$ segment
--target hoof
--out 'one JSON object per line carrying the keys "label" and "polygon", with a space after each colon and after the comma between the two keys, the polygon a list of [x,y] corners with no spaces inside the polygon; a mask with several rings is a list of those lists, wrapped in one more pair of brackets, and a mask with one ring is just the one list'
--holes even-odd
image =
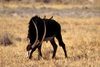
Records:
{"label": "hoof", "polygon": [[33,58],[31,57],[33,56],[29,56],[29,59]]}

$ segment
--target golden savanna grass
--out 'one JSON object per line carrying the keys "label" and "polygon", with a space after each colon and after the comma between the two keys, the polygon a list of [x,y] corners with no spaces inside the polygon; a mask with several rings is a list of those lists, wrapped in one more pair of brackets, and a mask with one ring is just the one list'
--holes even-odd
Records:
{"label": "golden savanna grass", "polygon": [[[57,53],[56,54],[56,58],[54,59],[52,59],[53,49],[50,43],[51,42],[43,42],[42,49],[43,59],[42,57],[39,61],[37,58],[38,58],[38,52],[37,50],[33,53],[33,57],[30,61],[26,56],[26,52],[27,40],[28,27],[28,23],[30,19],[31,18],[23,18],[5,17],[0,17],[0,36],[3,36],[4,33],[7,32],[11,41],[13,42],[13,44],[9,46],[5,46],[1,44],[0,45],[0,67],[99,67],[100,65],[100,17],[86,18],[74,18],[64,17],[54,16],[54,19],[60,23],[61,25],[62,30],[62,34],[63,40],[66,45],[66,49],[68,54],[68,58],[65,59],[64,54],[62,48],[58,45]],[[18,6],[18,4],[16,5],[12,4],[12,5],[13,6],[9,5],[7,7],[12,8]],[[31,5],[21,5],[22,7],[26,6],[27,7],[31,7]],[[17,41],[16,38],[21,38],[21,41]],[[62,8],[63,7],[60,7],[65,5],[60,5],[58,9]],[[58,8],[55,5],[51,7],[54,8]],[[41,6],[38,4],[36,5],[39,5],[39,9]],[[45,7],[50,7],[50,5],[49,5]],[[67,8],[71,8],[72,6],[71,7],[67,7],[65,6]],[[49,16],[46,17],[49,18]],[[6,4],[4,5],[6,6]],[[2,7],[1,5],[0,7]],[[57,43],[57,40],[56,41]]]}
{"label": "golden savanna grass", "polygon": [[[50,58],[52,57],[52,53],[53,49],[49,42],[48,43],[44,42],[42,47],[43,59],[39,60],[37,60],[37,57],[38,53],[36,50],[33,54],[33,56],[32,60],[30,60],[26,57],[26,53],[27,39],[26,41],[28,26],[28,22],[30,18],[9,18],[3,17],[5,18],[0,18],[0,32],[1,36],[4,32],[8,32],[9,36],[13,43],[12,45],[8,46],[0,46],[0,67],[99,67],[100,65],[100,31],[100,21],[99,17],[97,18],[68,18],[62,17],[64,18],[58,17],[54,17],[55,20],[59,21],[59,22],[61,25],[62,29],[62,33],[63,39],[66,45],[67,53],[68,51],[68,56],[69,58],[64,59],[64,54],[62,48],[59,46],[57,50],[56,58],[54,59]],[[15,38],[16,38],[19,37],[23,40],[20,42],[16,41]]]}

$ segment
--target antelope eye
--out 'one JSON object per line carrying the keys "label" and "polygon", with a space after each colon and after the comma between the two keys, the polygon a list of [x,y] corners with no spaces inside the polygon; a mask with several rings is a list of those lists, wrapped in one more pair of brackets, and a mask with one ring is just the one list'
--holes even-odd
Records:
{"label": "antelope eye", "polygon": [[26,49],[27,51],[31,50],[31,46],[29,44]]}

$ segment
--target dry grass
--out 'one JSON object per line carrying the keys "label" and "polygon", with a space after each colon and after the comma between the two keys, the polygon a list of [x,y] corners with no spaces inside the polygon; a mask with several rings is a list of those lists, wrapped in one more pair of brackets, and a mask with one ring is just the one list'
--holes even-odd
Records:
{"label": "dry grass", "polygon": [[[96,6],[96,3],[95,5],[93,4],[94,5],[89,4],[85,5],[81,4],[82,5],[75,4],[71,4],[67,5],[63,4],[54,4],[50,3],[50,4],[36,3],[35,4],[33,3],[29,4],[31,3],[25,3],[27,4],[23,3],[15,3],[11,2],[13,3],[0,3],[0,8],[5,7],[11,8],[22,7],[32,7],[39,8],[44,7],[58,9],[69,8],[73,8],[73,5],[75,7],[82,8],[83,6],[92,7]],[[51,7],[51,5],[52,5],[52,6]]]}
{"label": "dry grass", "polygon": [[[27,41],[26,41],[28,26],[28,22],[30,18],[13,18],[3,17],[5,18],[0,18],[0,35],[2,35],[5,31],[8,32],[9,35],[13,42],[13,44],[9,46],[1,46],[0,44],[0,67],[99,67],[100,65],[100,17],[96,18],[74,18],[58,17],[54,17],[54,19],[56,19],[61,24],[62,28],[62,33],[63,39],[66,45],[66,47],[68,54],[69,58],[65,59],[64,56],[64,54],[62,48],[59,46],[57,50],[56,58],[54,59],[50,58],[52,57],[52,53],[53,49],[49,42],[48,43],[44,42],[42,47],[43,59],[39,60],[37,60],[37,57],[38,53],[36,50],[33,54],[33,56],[32,60],[29,60],[26,56],[26,51]],[[19,42],[15,40],[18,36],[19,37],[22,39],[21,42]]]}

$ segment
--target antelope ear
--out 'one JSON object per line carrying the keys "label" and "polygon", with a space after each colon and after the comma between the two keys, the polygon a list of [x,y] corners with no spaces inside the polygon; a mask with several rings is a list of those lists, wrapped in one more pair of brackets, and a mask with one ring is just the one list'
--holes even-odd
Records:
{"label": "antelope ear", "polygon": [[50,19],[52,19],[54,17],[52,16]]}
{"label": "antelope ear", "polygon": [[44,16],[44,19],[46,19],[46,16]]}

